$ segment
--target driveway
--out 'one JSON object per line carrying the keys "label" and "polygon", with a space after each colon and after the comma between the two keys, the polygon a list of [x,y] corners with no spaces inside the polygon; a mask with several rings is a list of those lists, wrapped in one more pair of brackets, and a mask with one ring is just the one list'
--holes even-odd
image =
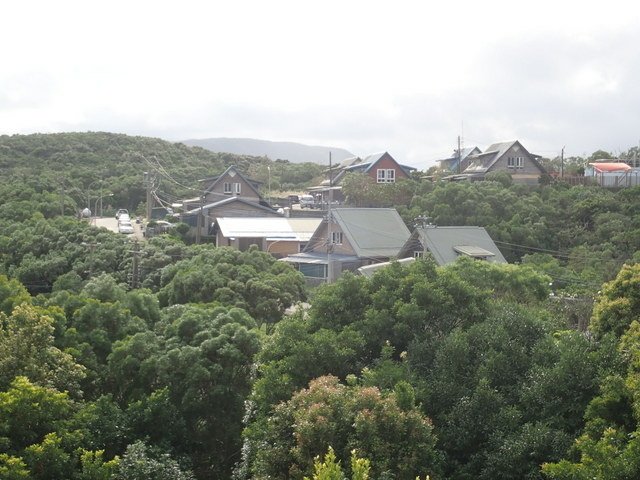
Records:
{"label": "driveway", "polygon": [[[118,230],[118,221],[113,217],[91,217],[91,224],[97,227],[102,227],[107,229],[115,233],[119,233]],[[138,224],[132,221],[134,232],[131,238],[137,240],[144,240],[141,228],[141,224]]]}

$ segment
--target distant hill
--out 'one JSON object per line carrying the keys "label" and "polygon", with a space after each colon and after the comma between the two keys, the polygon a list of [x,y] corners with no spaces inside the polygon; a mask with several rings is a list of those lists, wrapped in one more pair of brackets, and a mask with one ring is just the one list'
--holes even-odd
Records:
{"label": "distant hill", "polygon": [[265,156],[272,160],[287,160],[293,163],[299,163],[310,162],[320,164],[329,164],[329,152],[331,152],[333,162],[339,162],[354,155],[345,149],[320,146],[312,146],[291,142],[281,142],[244,138],[210,138],[208,139],[192,139],[181,142],[191,146],[198,146],[214,152],[225,152],[240,155]]}
{"label": "distant hill", "polygon": [[[269,184],[272,190],[302,190],[321,177],[323,167],[318,164],[302,164],[278,161],[277,167],[269,169],[275,163],[266,157],[213,152],[200,147],[165,141],[160,139],[103,132],[70,132],[66,133],[19,135],[0,135],[0,185],[7,184],[18,187],[27,186],[38,199],[45,192],[56,192],[48,201],[59,212],[62,196],[66,195],[75,201],[76,206],[84,206],[102,192],[112,205],[133,210],[146,200],[146,190],[143,181],[143,172],[150,172],[154,178],[154,192],[168,203],[197,195],[201,184],[198,180],[220,174],[232,164],[250,178],[265,185]],[[20,216],[25,216],[24,212],[15,212]],[[1,211],[4,198],[0,203]]]}

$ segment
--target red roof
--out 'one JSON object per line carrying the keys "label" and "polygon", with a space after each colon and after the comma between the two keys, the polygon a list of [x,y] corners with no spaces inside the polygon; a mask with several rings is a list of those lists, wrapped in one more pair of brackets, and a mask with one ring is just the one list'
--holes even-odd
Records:
{"label": "red roof", "polygon": [[626,171],[631,170],[631,167],[625,163],[619,162],[614,162],[610,163],[606,162],[598,162],[594,163],[590,163],[589,165],[593,166],[596,172],[622,172]]}

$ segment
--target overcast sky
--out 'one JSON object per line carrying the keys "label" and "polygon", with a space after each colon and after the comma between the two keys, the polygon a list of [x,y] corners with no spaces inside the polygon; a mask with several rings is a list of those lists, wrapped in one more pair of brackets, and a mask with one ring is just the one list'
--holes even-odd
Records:
{"label": "overcast sky", "polygon": [[0,87],[0,134],[73,131],[103,131],[158,137],[172,141],[194,138],[243,137],[340,147],[359,155],[387,150],[400,162],[423,168],[452,153],[460,134],[465,146],[476,145],[483,149],[493,142],[519,139],[529,151],[554,158],[565,145],[566,156],[591,154],[594,150],[624,151],[640,142],[640,5],[630,1],[430,1],[280,1],[276,0],[176,1],[19,1],[6,2],[2,7]]}

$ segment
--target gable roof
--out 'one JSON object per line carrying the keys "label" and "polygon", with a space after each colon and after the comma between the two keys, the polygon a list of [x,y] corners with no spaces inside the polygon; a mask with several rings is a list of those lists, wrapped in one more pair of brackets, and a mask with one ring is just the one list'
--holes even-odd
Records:
{"label": "gable roof", "polygon": [[257,208],[255,209],[260,210],[274,214],[277,214],[277,212],[271,208],[265,206],[258,203],[247,200],[240,197],[232,196],[219,201],[207,204],[200,207],[195,208],[186,212],[185,215],[191,215],[198,214],[201,210],[207,210],[225,205],[236,202],[242,203]]}
{"label": "gable roof", "polygon": [[465,169],[463,173],[487,173],[495,163],[503,157],[510,148],[517,144],[522,149],[526,152],[529,157],[541,172],[545,172],[544,168],[539,162],[536,155],[531,154],[517,139],[512,141],[495,143],[489,146],[485,152],[469,156],[469,166]]}
{"label": "gable roof", "polygon": [[484,258],[488,261],[498,263],[507,263],[504,257],[489,235],[483,227],[469,226],[453,226],[447,227],[429,226],[416,228],[400,253],[401,256],[413,255],[411,250],[415,241],[419,240],[426,251],[430,252],[438,265],[444,265],[453,262],[461,255],[465,255],[475,258]]}
{"label": "gable roof", "polygon": [[397,211],[391,208],[338,208],[331,211],[333,220],[341,229],[358,257],[392,257],[397,256],[401,248],[409,237],[410,233]]}
{"label": "gable roof", "polygon": [[357,171],[361,170],[367,173],[372,170],[377,163],[386,155],[394,161],[407,176],[410,176],[411,172],[417,169],[414,167],[399,164],[388,152],[384,151],[368,155],[363,159],[361,163],[353,164],[344,168],[343,171]]}
{"label": "gable roof", "polygon": [[253,191],[260,200],[262,197],[256,187],[258,182],[251,180],[247,178],[234,166],[230,166],[221,174],[215,177],[210,178],[203,180],[211,182],[205,191],[205,195],[211,192],[220,182],[227,174],[231,174],[231,172],[234,172],[232,176],[238,175]]}
{"label": "gable roof", "polygon": [[[482,153],[480,149],[476,146],[471,147],[466,147],[461,150],[460,159],[462,160],[466,159],[469,155]],[[438,162],[457,161],[458,159],[457,150],[454,150],[453,154],[450,157],[438,160]]]}
{"label": "gable roof", "polygon": [[275,217],[218,217],[216,221],[223,235],[228,238],[232,237],[239,238],[265,238],[268,240],[284,240],[304,242],[309,240],[321,222],[322,218],[297,218]]}

